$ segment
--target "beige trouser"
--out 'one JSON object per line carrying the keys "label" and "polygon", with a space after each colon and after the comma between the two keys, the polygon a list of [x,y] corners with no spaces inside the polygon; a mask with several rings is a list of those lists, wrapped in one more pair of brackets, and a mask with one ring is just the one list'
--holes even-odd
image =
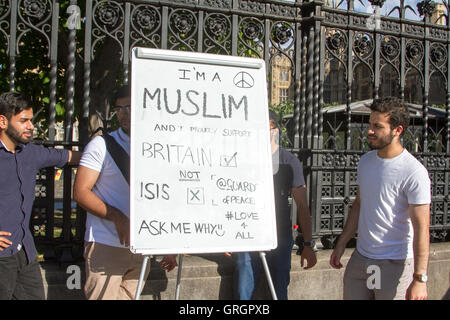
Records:
{"label": "beige trouser", "polygon": [[344,275],[344,300],[405,300],[406,296],[406,292],[413,279],[413,269],[414,271],[413,259],[397,260],[378,260],[366,258],[355,249],[347,265]]}
{"label": "beige trouser", "polygon": [[[136,292],[143,260],[145,256],[138,254],[134,254],[127,248],[122,248],[110,246],[94,242],[85,242],[84,254],[86,270],[86,282],[84,288],[87,299],[92,300],[127,300],[134,299]],[[144,285],[148,275],[150,268],[148,264],[143,284]]]}

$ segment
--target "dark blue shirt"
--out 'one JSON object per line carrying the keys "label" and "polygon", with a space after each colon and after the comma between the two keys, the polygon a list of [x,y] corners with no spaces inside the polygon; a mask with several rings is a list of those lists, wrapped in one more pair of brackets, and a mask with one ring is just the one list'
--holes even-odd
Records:
{"label": "dark blue shirt", "polygon": [[[276,166],[277,170],[273,175],[274,183],[276,217],[278,241],[281,242],[285,239],[292,239],[292,222],[289,203],[289,198],[292,188],[296,188],[305,185],[305,183],[302,164],[295,155],[281,147],[277,151],[273,156],[273,162],[279,164]],[[275,159],[276,155],[279,159]]]}
{"label": "dark blue shirt", "polygon": [[16,148],[15,153],[9,152],[0,140],[0,231],[10,232],[11,236],[7,237],[12,243],[8,248],[4,248],[0,253],[0,258],[14,255],[22,248],[24,247],[29,263],[35,260],[36,256],[36,250],[32,233],[29,227],[30,219],[35,193],[36,176],[39,169],[54,166],[62,167],[67,163],[69,154],[67,150],[63,149],[59,149],[47,148],[29,143],[20,145]]}

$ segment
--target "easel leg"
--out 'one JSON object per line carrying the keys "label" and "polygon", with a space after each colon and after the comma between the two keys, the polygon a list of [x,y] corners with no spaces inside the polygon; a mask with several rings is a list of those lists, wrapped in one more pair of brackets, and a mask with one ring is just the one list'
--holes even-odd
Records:
{"label": "easel leg", "polygon": [[175,300],[179,300],[180,283],[181,279],[182,264],[183,258],[183,254],[181,254],[179,255],[178,270],[177,278],[176,291]]}
{"label": "easel leg", "polygon": [[259,254],[261,258],[266,275],[268,284],[273,298],[273,300],[277,300],[276,292],[275,291],[270,273],[270,270],[269,270],[266,258],[266,256],[265,252],[259,252]]}
{"label": "easel leg", "polygon": [[139,279],[135,297],[135,300],[140,300],[140,295],[142,288],[144,279],[144,275],[145,275],[149,257],[148,255],[145,255],[144,258]]}

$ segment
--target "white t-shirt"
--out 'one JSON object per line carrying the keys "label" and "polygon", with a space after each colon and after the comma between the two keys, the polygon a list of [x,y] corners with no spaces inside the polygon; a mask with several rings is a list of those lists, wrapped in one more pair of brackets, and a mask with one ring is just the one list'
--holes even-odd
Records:
{"label": "white t-shirt", "polygon": [[427,170],[417,159],[405,149],[402,153],[395,158],[385,159],[378,156],[376,150],[369,152],[362,156],[358,165],[358,180],[361,203],[358,230],[357,249],[363,256],[373,259],[388,259],[397,260],[413,258],[413,229],[408,208],[408,204],[429,204],[431,200],[430,181]]}
{"label": "white t-shirt", "polygon": [[[80,165],[91,169],[100,172],[99,176],[92,190],[102,201],[118,209],[129,217],[130,207],[129,202],[129,186],[123,175],[106,149],[106,145],[104,140],[101,136],[97,136],[88,143],[84,150],[80,161]],[[120,242],[113,222],[100,218],[88,212],[86,220],[86,226],[85,241],[96,242],[117,247],[124,247]],[[120,129],[110,133],[127,153],[129,153],[130,147],[130,138]]]}

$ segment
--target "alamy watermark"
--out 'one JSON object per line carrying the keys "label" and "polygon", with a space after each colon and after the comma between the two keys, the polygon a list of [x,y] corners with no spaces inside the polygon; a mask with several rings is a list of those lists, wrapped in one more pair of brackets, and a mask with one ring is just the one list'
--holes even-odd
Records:
{"label": "alamy watermark", "polygon": [[[77,265],[71,265],[67,267],[66,272],[69,275],[66,281],[66,287],[70,290],[77,290],[81,289],[81,268]],[[369,265],[367,268],[366,273],[370,275],[366,281],[367,288],[371,290],[376,289],[381,289],[381,268],[377,265]]]}
{"label": "alamy watermark", "polygon": [[379,266],[377,265],[369,265],[367,269],[367,274],[370,274],[366,281],[367,288],[371,290],[377,289],[381,289],[381,270]]}
{"label": "alamy watermark", "polygon": [[74,290],[74,289],[78,290],[81,289],[81,268],[77,265],[69,265],[66,270],[66,274],[70,274],[69,275],[66,281],[66,287],[70,290]]}

